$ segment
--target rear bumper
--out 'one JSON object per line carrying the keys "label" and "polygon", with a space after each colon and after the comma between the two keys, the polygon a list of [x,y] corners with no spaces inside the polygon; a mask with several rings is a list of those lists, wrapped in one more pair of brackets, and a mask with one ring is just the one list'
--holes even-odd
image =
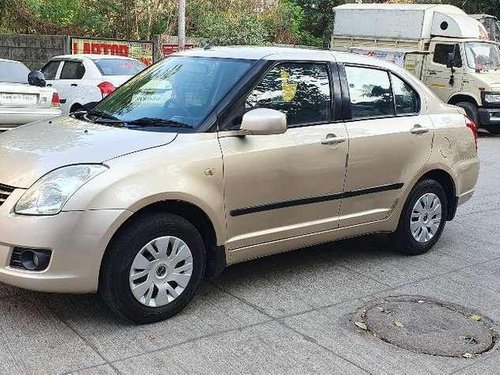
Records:
{"label": "rear bumper", "polygon": [[500,108],[480,108],[478,114],[479,112],[479,120],[480,126],[496,126],[500,127]]}
{"label": "rear bumper", "polygon": [[38,109],[34,108],[32,109],[10,108],[2,108],[0,111],[0,131],[5,130],[9,130],[18,126],[30,123],[36,121],[40,120],[44,120],[56,117],[62,115],[62,111],[58,108]]}

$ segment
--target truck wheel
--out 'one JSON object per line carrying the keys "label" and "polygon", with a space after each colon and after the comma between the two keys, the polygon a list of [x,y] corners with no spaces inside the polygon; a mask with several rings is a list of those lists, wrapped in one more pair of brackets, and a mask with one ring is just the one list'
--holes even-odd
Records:
{"label": "truck wheel", "polygon": [[436,244],[440,237],[444,228],[447,216],[447,197],[443,187],[436,181],[429,178],[418,183],[411,192],[401,214],[397,230],[389,236],[396,249],[401,252],[408,255],[418,255],[426,253]]}
{"label": "truck wheel", "polygon": [[476,125],[479,126],[479,117],[478,110],[477,106],[473,103],[469,102],[460,102],[455,105],[463,108],[466,112],[467,116],[472,120],[473,120]]}
{"label": "truck wheel", "polygon": [[105,255],[101,269],[99,292],[103,300],[113,313],[124,320],[138,324],[152,323],[169,318],[184,308],[196,293],[204,277],[206,262],[205,245],[199,232],[190,222],[179,216],[161,212],[157,212],[140,217],[128,225],[113,241]]}

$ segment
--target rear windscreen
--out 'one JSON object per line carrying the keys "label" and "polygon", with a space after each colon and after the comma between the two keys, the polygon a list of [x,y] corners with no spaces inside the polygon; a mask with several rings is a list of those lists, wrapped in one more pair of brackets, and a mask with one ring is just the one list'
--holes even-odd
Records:
{"label": "rear windscreen", "polygon": [[116,76],[125,75],[132,76],[138,73],[144,69],[145,65],[138,61],[134,60],[122,59],[117,58],[115,59],[106,59],[94,60],[95,64],[103,75],[108,76]]}
{"label": "rear windscreen", "polygon": [[28,83],[28,75],[30,71],[24,64],[16,62],[4,61],[0,61],[0,82],[23,83]]}

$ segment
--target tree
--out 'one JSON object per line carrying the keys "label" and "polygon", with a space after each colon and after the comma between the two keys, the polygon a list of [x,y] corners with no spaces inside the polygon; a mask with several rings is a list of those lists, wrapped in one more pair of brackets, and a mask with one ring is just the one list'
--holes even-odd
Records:
{"label": "tree", "polygon": [[346,2],[342,0],[290,0],[290,2],[301,8],[304,15],[302,23],[301,40],[301,44],[322,47],[327,47],[329,43],[333,29],[334,15],[333,8]]}

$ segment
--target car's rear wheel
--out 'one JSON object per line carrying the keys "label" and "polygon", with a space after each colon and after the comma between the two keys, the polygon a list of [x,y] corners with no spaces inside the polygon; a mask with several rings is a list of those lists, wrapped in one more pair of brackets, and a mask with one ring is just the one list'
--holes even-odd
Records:
{"label": "car's rear wheel", "polygon": [[435,180],[427,179],[419,182],[413,189],[409,196],[401,214],[397,231],[390,236],[397,250],[408,255],[419,255],[427,252],[436,244],[440,237],[445,226],[447,215],[447,198],[446,193],[441,185]]}
{"label": "car's rear wheel", "polygon": [[113,241],[105,256],[101,270],[100,291],[101,296],[112,312],[124,319],[138,324],[151,323],[169,318],[185,307],[195,294],[204,276],[206,260],[204,242],[198,231],[190,222],[176,215],[158,212],[144,216],[130,223]]}

